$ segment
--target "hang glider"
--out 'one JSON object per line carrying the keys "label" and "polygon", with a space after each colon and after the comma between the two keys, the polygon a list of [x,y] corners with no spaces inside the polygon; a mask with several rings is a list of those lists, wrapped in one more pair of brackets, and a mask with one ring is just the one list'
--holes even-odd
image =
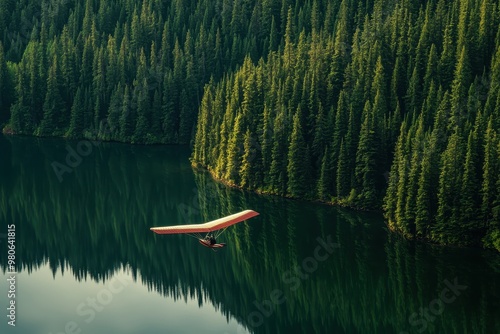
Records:
{"label": "hang glider", "polygon": [[[150,228],[150,230],[158,234],[187,234],[198,239],[201,244],[210,248],[221,248],[225,246],[225,243],[217,243],[216,240],[228,227],[235,224],[259,215],[258,212],[251,210],[245,210],[238,213],[234,214],[212,221],[206,223],[157,227]],[[200,233],[207,233],[204,237]]]}

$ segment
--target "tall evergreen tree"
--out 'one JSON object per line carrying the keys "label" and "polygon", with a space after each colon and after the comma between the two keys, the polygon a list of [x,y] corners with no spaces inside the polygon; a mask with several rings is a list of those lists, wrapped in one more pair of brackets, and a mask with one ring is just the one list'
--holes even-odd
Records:
{"label": "tall evergreen tree", "polygon": [[438,198],[438,207],[435,226],[431,232],[431,237],[435,240],[446,244],[459,242],[459,235],[455,233],[460,217],[460,193],[462,182],[463,151],[460,134],[457,129],[449,138],[447,149],[443,154],[441,160],[441,171],[439,179]]}
{"label": "tall evergreen tree", "polygon": [[113,91],[111,95],[109,107],[107,115],[107,124],[109,127],[109,136],[107,136],[107,140],[120,140],[119,126],[119,122],[123,106],[123,97],[124,93],[121,84],[118,84]]}
{"label": "tall evergreen tree", "polygon": [[333,163],[330,152],[328,146],[327,146],[321,160],[320,171],[317,187],[318,198],[321,200],[329,200],[334,192],[333,191],[333,187],[335,179],[335,171]]}
{"label": "tall evergreen tree", "polygon": [[257,171],[256,172],[255,166],[256,150],[254,146],[254,139],[253,139],[249,129],[248,128],[244,136],[243,147],[243,154],[239,174],[241,178],[241,186],[250,189],[254,189],[256,181],[255,179]]}
{"label": "tall evergreen tree", "polygon": [[378,151],[378,147],[379,143],[376,138],[375,119],[370,103],[367,102],[363,111],[364,117],[363,123],[361,129],[356,157],[356,166],[355,173],[358,184],[357,188],[357,192],[361,206],[368,208],[373,208],[377,205],[378,192],[376,186],[376,181],[377,167],[376,158]]}
{"label": "tall evergreen tree", "polygon": [[70,125],[68,130],[65,135],[70,138],[79,138],[83,135],[84,125],[83,94],[81,90],[82,89],[78,89],[74,100],[71,109],[70,121]]}
{"label": "tall evergreen tree", "polygon": [[477,160],[477,151],[478,149],[474,132],[469,133],[467,144],[465,159],[464,169],[460,194],[460,220],[459,231],[461,232],[465,239],[468,239],[477,224],[476,208],[479,208],[479,187],[480,183],[476,176],[475,163]]}
{"label": "tall evergreen tree", "polygon": [[147,81],[145,77],[142,82],[138,88],[137,99],[137,120],[133,137],[133,142],[144,143],[148,143],[150,140],[150,109],[148,92]]}
{"label": "tall evergreen tree", "polygon": [[126,85],[124,90],[123,101],[119,122],[120,136],[121,140],[128,141],[131,137],[133,129],[132,122],[132,112],[133,112],[131,104],[131,99],[129,87],[130,86]]}
{"label": "tall evergreen tree", "polygon": [[482,220],[487,228],[492,216],[492,207],[495,196],[496,186],[496,178],[498,178],[498,160],[496,160],[496,149],[498,142],[497,134],[494,128],[492,119],[490,117],[484,138],[485,145],[484,149],[485,155],[484,153],[483,173],[481,191],[482,200],[481,203],[481,212]]}
{"label": "tall evergreen tree", "polygon": [[337,162],[336,185],[336,193],[338,198],[341,199],[345,198],[349,193],[351,184],[350,180],[351,172],[349,169],[348,156],[347,150],[344,144],[344,140],[342,138]]}
{"label": "tall evergreen tree", "polygon": [[17,98],[16,102],[12,105],[11,109],[10,126],[12,132],[19,134],[32,134],[33,130],[33,124],[32,117],[30,117],[29,102],[27,94],[25,90],[26,80],[22,70],[18,68],[17,73],[17,83],[15,89],[16,94]]}
{"label": "tall evergreen tree", "polygon": [[47,82],[47,91],[44,102],[43,109],[43,118],[37,131],[37,134],[43,136],[57,136],[62,134],[63,127],[64,115],[66,108],[63,100],[60,94],[58,79],[58,64],[57,57],[54,57],[49,72]]}
{"label": "tall evergreen tree", "polygon": [[437,200],[435,188],[437,177],[436,167],[438,164],[435,143],[437,138],[433,136],[426,141],[427,145],[424,146],[422,158],[420,174],[418,178],[418,187],[415,206],[415,235],[419,238],[424,238],[428,233],[429,228],[433,225],[434,215],[436,211],[436,204]]}
{"label": "tall evergreen tree", "polygon": [[290,139],[290,143],[288,153],[287,173],[288,175],[287,194],[292,197],[303,197],[308,194],[310,182],[308,172],[308,153],[301,126],[300,119],[301,110],[298,108],[293,118],[293,128]]}
{"label": "tall evergreen tree", "polygon": [[236,117],[234,128],[232,133],[230,136],[227,147],[227,169],[224,178],[225,179],[232,184],[236,184],[239,182],[240,178],[239,174],[241,166],[241,158],[243,150],[244,138],[245,127],[245,122],[243,114],[239,113]]}
{"label": "tall evergreen tree", "polygon": [[470,83],[470,70],[468,60],[468,52],[464,45],[461,51],[456,67],[454,78],[451,91],[451,121],[449,125],[452,129],[456,126],[462,126],[462,122],[466,121],[467,112],[466,108],[467,102],[468,90]]}
{"label": "tall evergreen tree", "polygon": [[270,192],[279,195],[286,195],[288,178],[287,177],[287,155],[288,149],[287,145],[288,141],[287,134],[288,128],[287,124],[288,120],[284,108],[281,108],[278,113],[275,119],[274,124],[273,146],[271,152],[271,162],[269,174],[269,182]]}

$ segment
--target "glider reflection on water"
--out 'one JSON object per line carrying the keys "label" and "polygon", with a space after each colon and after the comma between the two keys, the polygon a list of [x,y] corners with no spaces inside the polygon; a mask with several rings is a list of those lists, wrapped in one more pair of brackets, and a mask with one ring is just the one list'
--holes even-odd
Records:
{"label": "glider reflection on water", "polygon": [[[259,215],[258,212],[251,210],[245,210],[238,213],[234,214],[212,221],[206,223],[198,224],[180,225],[150,228],[150,230],[158,234],[187,234],[196,238],[203,245],[210,248],[221,248],[225,246],[225,243],[217,243],[216,239],[225,231],[227,227]],[[204,238],[201,233],[206,233]],[[213,232],[217,232],[214,236]]]}

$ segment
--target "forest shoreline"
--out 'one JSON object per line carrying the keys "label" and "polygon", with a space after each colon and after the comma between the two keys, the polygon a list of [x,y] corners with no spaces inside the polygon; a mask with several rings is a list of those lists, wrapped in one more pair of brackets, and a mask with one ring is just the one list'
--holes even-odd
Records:
{"label": "forest shoreline", "polygon": [[[425,244],[445,247],[464,248],[471,248],[495,251],[497,249],[485,247],[481,244],[443,243],[439,243],[424,237],[419,237],[411,233],[407,234],[402,230],[397,228],[397,223],[389,220],[384,216],[384,212],[382,208],[376,209],[368,209],[351,205],[341,201],[328,201],[304,197],[299,197],[285,196],[262,190],[254,189],[250,189],[230,182],[222,178],[217,177],[214,171],[213,171],[190,158],[190,165],[197,172],[208,173],[214,181],[230,188],[251,192],[259,195],[270,196],[274,196],[291,200],[299,200],[331,206],[335,206],[359,212],[376,213],[383,215],[385,225],[391,233],[399,235],[407,240],[426,243]],[[14,132],[6,124],[2,129],[2,134],[8,136],[23,136],[37,138],[44,138],[69,139],[69,138],[56,136],[46,137],[18,134]],[[99,140],[99,141],[111,143],[119,143],[131,145],[145,145],[149,146],[160,145],[169,145],[167,144],[160,144],[132,143],[105,140]],[[92,140],[85,138],[81,138],[78,140]],[[176,146],[181,145],[176,143]]]}
{"label": "forest shoreline", "polygon": [[465,249],[468,248],[486,250],[496,252],[496,248],[489,248],[479,244],[445,244],[436,242],[424,237],[420,237],[410,234],[405,234],[403,230],[398,229],[395,222],[392,222],[384,217],[384,213],[382,209],[367,209],[350,205],[346,203],[331,201],[324,201],[316,199],[306,198],[300,198],[280,195],[269,192],[253,189],[249,189],[239,185],[231,183],[224,179],[216,176],[214,172],[198,163],[191,160],[191,165],[195,172],[208,173],[214,181],[227,187],[250,192],[260,195],[269,196],[275,196],[291,200],[298,200],[321,204],[331,206],[335,206],[359,212],[374,213],[378,213],[382,215],[384,220],[385,225],[391,233],[397,234],[407,240],[415,242],[421,242],[430,245],[438,246],[442,247],[461,248]]}
{"label": "forest shoreline", "polygon": [[302,198],[359,209],[382,210],[386,220],[402,234],[444,244],[470,244],[500,250],[500,33],[500,9],[495,1],[442,0],[436,1],[297,1],[185,1],[168,3],[156,0],[137,2],[126,0],[64,2],[49,16],[39,1],[7,2],[0,14],[0,107],[0,120],[5,133],[50,138],[142,144],[190,144],[193,159],[230,185],[289,198]]}

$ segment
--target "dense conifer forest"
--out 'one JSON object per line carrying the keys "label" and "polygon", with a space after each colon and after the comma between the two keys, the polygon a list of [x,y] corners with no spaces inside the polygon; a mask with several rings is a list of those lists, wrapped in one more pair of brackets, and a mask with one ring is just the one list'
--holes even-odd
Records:
{"label": "dense conifer forest", "polygon": [[78,0],[24,1],[2,0],[0,4],[0,119],[5,133],[143,143],[193,144],[192,164],[208,169],[214,177],[230,185],[277,195],[323,201],[364,209],[383,209],[390,228],[407,236],[444,244],[472,245],[500,249],[500,6],[495,0],[358,0],[217,0],[142,0]]}

